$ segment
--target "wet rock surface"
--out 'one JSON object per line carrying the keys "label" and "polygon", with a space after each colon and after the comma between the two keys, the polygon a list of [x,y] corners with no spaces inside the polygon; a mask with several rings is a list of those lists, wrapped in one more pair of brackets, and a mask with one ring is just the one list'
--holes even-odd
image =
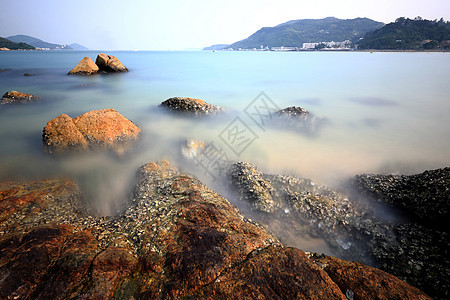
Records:
{"label": "wet rock surface", "polygon": [[[192,176],[179,172],[166,161],[144,165],[138,171],[136,188],[128,208],[117,217],[97,217],[89,215],[83,208],[83,199],[76,185],[67,180],[51,180],[26,183],[0,183],[1,220],[0,226],[0,298],[30,299],[103,298],[135,299],[186,298],[255,298],[346,299],[344,288],[350,288],[356,300],[360,295],[373,295],[383,299],[386,292],[382,285],[389,283],[389,297],[400,298],[411,294],[426,299],[423,293],[388,274],[359,264],[350,271],[344,268],[353,263],[336,261],[331,257],[311,258],[301,250],[283,247],[277,239],[256,223],[243,217],[228,201],[209,189]],[[333,271],[340,262],[346,278],[333,279]],[[370,277],[370,284],[360,279]],[[377,273],[377,277],[368,276],[369,272]]]}
{"label": "wet rock surface", "polygon": [[109,73],[114,72],[128,72],[128,70],[120,61],[117,57],[103,53],[102,53],[97,56],[96,61],[97,62],[95,62],[101,71]]}
{"label": "wet rock surface", "polygon": [[338,256],[347,260],[355,260],[379,268],[397,276],[438,299],[446,299],[450,285],[449,276],[450,265],[446,257],[449,244],[448,233],[442,229],[433,229],[405,220],[395,222],[379,217],[372,208],[327,187],[315,183],[310,180],[288,176],[264,174],[248,163],[239,162],[230,166],[227,176],[231,187],[236,190],[239,199],[249,202],[253,209],[252,217],[262,224],[266,224],[282,242],[290,238],[284,235],[288,232],[300,236],[307,235],[325,239],[328,245]]}
{"label": "wet rock surface", "polygon": [[69,151],[82,151],[90,149],[111,149],[120,155],[127,151],[139,138],[141,131],[137,126],[113,109],[98,110],[91,111],[72,119],[68,115],[63,114],[48,122],[43,131],[43,137],[44,149],[50,153],[61,153]]}
{"label": "wet rock surface", "polygon": [[382,202],[390,206],[400,208],[408,213],[416,220],[426,225],[433,227],[437,227],[448,232],[447,221],[449,217],[450,181],[450,167],[446,168],[426,171],[420,174],[412,175],[384,175],[366,174],[355,176],[351,181],[351,185],[361,193],[377,201]]}
{"label": "wet rock surface", "polygon": [[40,97],[30,94],[28,94],[16,91],[10,91],[5,93],[2,97],[0,104],[21,103],[26,103],[35,101],[40,100]]}
{"label": "wet rock surface", "polygon": [[244,162],[237,162],[239,163],[232,164],[228,170],[227,175],[231,179],[231,184],[238,192],[241,200],[250,202],[256,210],[269,213],[274,211],[280,207],[280,203],[273,197],[274,189],[269,181],[265,180],[262,173],[255,168],[251,164]]}
{"label": "wet rock surface", "polygon": [[93,75],[98,73],[99,71],[99,67],[94,63],[92,59],[88,57],[84,57],[71,71],[69,71],[68,75]]}
{"label": "wet rock surface", "polygon": [[189,98],[179,97],[174,97],[166,100],[160,104],[160,107],[175,112],[190,114],[201,116],[211,115],[219,113],[224,110],[220,107],[215,105],[209,104],[204,101],[200,99]]}

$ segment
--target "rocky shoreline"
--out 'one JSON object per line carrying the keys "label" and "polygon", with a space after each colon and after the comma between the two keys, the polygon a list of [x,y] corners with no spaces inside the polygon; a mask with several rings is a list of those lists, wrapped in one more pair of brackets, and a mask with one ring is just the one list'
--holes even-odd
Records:
{"label": "rocky shoreline", "polygon": [[[230,192],[224,197],[209,188],[193,176],[179,171],[168,161],[146,163],[137,172],[134,193],[127,200],[127,207],[116,216],[100,217],[86,210],[88,201],[76,183],[63,179],[56,179],[22,183],[16,182],[0,182],[0,299],[107,298],[131,299],[214,298],[364,299],[368,298],[397,299],[448,299],[450,267],[447,254],[449,244],[448,231],[444,224],[448,211],[450,167],[409,176],[379,175],[358,175],[349,181],[350,192],[337,191],[304,178],[264,173],[248,162],[229,162],[220,179]],[[112,108],[87,112],[75,118],[63,114],[49,121],[43,131],[42,140],[45,152],[53,154],[87,151],[112,151],[120,157],[138,141],[142,130]],[[276,125],[282,124],[302,133],[315,134],[323,121],[301,107],[289,107],[277,112]],[[173,97],[161,103],[160,108],[187,116],[204,117],[222,113],[223,109],[200,99]],[[88,75],[103,72],[128,72],[116,57],[100,53],[95,63],[86,56],[69,74]],[[289,238],[286,234],[323,238],[338,258],[285,246]],[[204,141],[190,140],[179,150],[185,158],[193,159],[206,149]],[[395,208],[406,216],[395,221],[384,218],[375,212],[372,203]],[[251,209],[244,216],[232,203],[242,203]],[[32,95],[20,93],[27,103]]]}
{"label": "rocky shoreline", "polygon": [[[251,215],[259,222],[267,225],[282,241],[286,239],[285,232],[299,236],[305,235],[324,238],[331,249],[343,259],[361,262],[381,269],[395,275],[409,283],[422,289],[437,299],[446,299],[450,285],[448,274],[450,267],[447,257],[447,251],[450,241],[446,226],[429,226],[425,223],[406,218],[394,221],[378,216],[374,207],[360,202],[356,193],[352,193],[348,196],[306,179],[289,176],[264,174],[251,164],[243,162],[238,162],[231,165],[227,173],[227,179],[231,187],[236,193],[239,200],[250,203],[255,212]],[[448,205],[441,199],[450,199],[449,184],[450,168],[444,168],[415,175],[399,177],[408,182],[421,182],[413,189],[408,185],[406,190],[416,195],[415,201],[430,208],[428,216],[439,216],[434,212],[438,210],[445,214]],[[413,200],[410,195],[405,194],[405,185],[392,185],[390,191],[391,195],[406,199]],[[351,180],[354,189],[361,177],[367,178],[367,175],[360,175]],[[379,183],[376,179],[385,177],[378,175],[372,175],[374,184]],[[364,189],[365,185],[361,184],[356,191]],[[422,194],[417,194],[417,190],[421,190]],[[285,225],[280,227],[280,220]],[[401,200],[395,203],[402,205]],[[371,181],[367,179],[364,183]]]}
{"label": "rocky shoreline", "polygon": [[166,161],[145,164],[138,171],[136,188],[127,210],[116,217],[102,218],[88,215],[83,208],[83,200],[77,186],[69,181],[55,180],[27,183],[1,183],[0,189],[2,213],[0,221],[0,264],[0,297],[5,298],[45,299],[54,298],[118,298],[122,299],[153,298],[260,298],[287,298],[356,299],[360,297],[430,299],[427,295],[392,275],[359,263],[353,263],[328,256],[306,253],[298,249],[285,247],[263,227],[241,215],[234,206],[190,175],[181,173]]}

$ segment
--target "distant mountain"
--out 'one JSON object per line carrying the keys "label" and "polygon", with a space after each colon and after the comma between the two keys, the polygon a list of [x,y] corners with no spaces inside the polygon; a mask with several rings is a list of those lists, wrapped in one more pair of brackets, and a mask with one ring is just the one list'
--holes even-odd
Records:
{"label": "distant mountain", "polygon": [[33,37],[25,35],[14,35],[16,36],[11,36],[6,38],[14,42],[18,43],[23,42],[21,43],[26,43],[33,46],[37,48],[48,48],[51,50],[67,50],[72,49],[72,48],[66,45],[55,44],[49,43]]}
{"label": "distant mountain", "polygon": [[369,32],[359,43],[359,49],[391,49],[395,50],[444,49],[450,49],[450,22],[445,22],[442,18],[438,21],[425,20],[420,17],[416,17],[415,19],[399,18],[394,22],[386,25],[372,32]]}
{"label": "distant mountain", "polygon": [[31,50],[36,48],[26,43],[16,43],[8,39],[2,38],[0,36],[0,48],[7,48],[12,50],[23,49],[29,49]]}
{"label": "distant mountain", "polygon": [[237,48],[248,49],[266,47],[302,47],[304,43],[330,42],[332,41],[339,42],[347,40],[356,41],[367,33],[383,26],[385,24],[366,18],[346,19],[346,20],[330,17],[322,19],[312,19],[292,20],[278,25],[274,27],[264,27],[245,39],[230,45],[228,48],[239,49]]}
{"label": "distant mountain", "polygon": [[206,47],[201,50],[221,50],[229,46],[229,44],[217,44],[207,47]]}
{"label": "distant mountain", "polygon": [[88,48],[84,46],[77,43],[72,43],[74,44],[70,44],[69,47],[75,50],[89,50]]}

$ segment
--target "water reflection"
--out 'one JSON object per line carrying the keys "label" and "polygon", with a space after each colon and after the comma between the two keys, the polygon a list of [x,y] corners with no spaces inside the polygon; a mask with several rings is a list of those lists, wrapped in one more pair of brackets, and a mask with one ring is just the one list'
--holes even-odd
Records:
{"label": "water reflection", "polygon": [[357,98],[350,98],[349,101],[363,105],[370,106],[395,106],[399,104],[395,101],[388,99],[373,97],[359,97]]}

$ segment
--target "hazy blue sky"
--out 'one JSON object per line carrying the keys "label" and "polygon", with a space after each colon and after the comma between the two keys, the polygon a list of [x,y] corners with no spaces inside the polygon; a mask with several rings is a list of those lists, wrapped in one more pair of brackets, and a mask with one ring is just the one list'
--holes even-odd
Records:
{"label": "hazy blue sky", "polygon": [[294,0],[229,0],[225,1],[205,0],[159,0],[112,0],[108,1],[84,0],[71,1],[61,0],[0,0],[0,36],[4,37],[17,34],[27,34],[53,43],[80,43],[92,49],[144,49],[157,50],[197,48],[218,43],[231,43],[245,38],[260,28],[266,26],[273,26],[292,19],[321,18],[331,16],[342,18],[366,17],[387,23],[393,21],[398,17],[403,16],[412,18],[419,15],[428,19],[443,18],[450,21],[450,0],[312,0],[308,1]]}

